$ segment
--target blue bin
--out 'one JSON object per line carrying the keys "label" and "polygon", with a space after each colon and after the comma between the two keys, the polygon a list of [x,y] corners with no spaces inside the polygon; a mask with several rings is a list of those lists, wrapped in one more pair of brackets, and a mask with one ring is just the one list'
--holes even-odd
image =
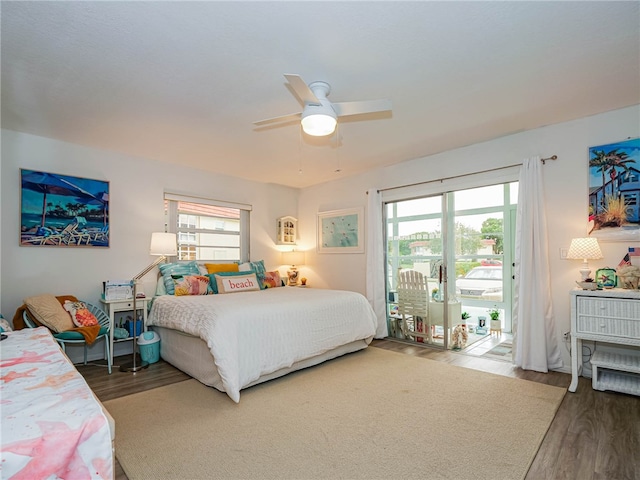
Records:
{"label": "blue bin", "polygon": [[147,331],[138,337],[137,341],[141,359],[151,364],[159,361],[160,357],[160,339],[157,333],[152,331]]}
{"label": "blue bin", "polygon": [[142,320],[137,320],[135,323],[135,332],[133,331],[134,323],[132,320],[127,320],[125,323],[124,327],[126,328],[129,333],[129,337],[132,337],[141,335],[142,331]]}

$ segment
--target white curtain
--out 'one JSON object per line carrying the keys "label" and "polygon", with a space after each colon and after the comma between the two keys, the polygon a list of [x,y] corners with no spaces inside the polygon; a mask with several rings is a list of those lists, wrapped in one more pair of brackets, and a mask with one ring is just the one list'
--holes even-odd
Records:
{"label": "white curtain", "polygon": [[386,294],[384,274],[384,257],[382,206],[381,195],[377,188],[372,188],[368,191],[367,220],[366,253],[366,296],[374,311],[378,319],[378,323],[375,338],[385,338],[388,334],[386,308]]}
{"label": "white curtain", "polygon": [[545,212],[542,164],[539,156],[524,160],[520,173],[516,231],[515,260],[515,272],[514,335],[513,349],[514,357],[513,363],[523,369],[544,372],[562,367],[563,363],[556,333],[555,317],[553,312],[550,285],[550,272],[548,260],[547,227]]}

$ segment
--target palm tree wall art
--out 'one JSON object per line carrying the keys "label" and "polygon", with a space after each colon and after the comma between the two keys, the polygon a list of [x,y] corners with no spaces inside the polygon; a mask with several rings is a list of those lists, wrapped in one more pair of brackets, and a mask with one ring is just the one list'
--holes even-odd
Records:
{"label": "palm tree wall art", "polygon": [[109,247],[109,182],[84,178],[25,169],[21,169],[21,246],[42,246],[73,247],[77,246],[102,247]]}
{"label": "palm tree wall art", "polygon": [[589,151],[589,208],[588,233],[602,240],[623,241],[640,239],[640,137],[606,145],[591,147]]}

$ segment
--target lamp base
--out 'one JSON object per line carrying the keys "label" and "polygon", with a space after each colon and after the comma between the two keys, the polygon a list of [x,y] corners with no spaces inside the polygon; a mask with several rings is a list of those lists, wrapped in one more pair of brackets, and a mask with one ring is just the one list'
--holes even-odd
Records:
{"label": "lamp base", "polygon": [[149,367],[149,363],[140,359],[140,361],[137,361],[137,357],[135,362],[130,362],[122,365],[118,368],[122,372],[132,372],[134,373]]}
{"label": "lamp base", "polygon": [[297,269],[292,269],[287,271],[288,279],[288,286],[294,286],[298,285],[299,275],[299,273]]}
{"label": "lamp base", "polygon": [[591,271],[588,265],[584,265],[583,263],[583,267],[579,270],[581,274],[581,278],[583,282],[588,278],[590,277]]}

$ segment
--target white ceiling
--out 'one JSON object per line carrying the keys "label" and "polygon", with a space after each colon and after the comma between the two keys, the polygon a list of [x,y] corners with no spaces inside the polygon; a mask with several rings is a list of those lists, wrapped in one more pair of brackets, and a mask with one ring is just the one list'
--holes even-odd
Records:
{"label": "white ceiling", "polygon": [[[640,103],[640,2],[307,2],[1,2],[2,128],[260,181],[302,187],[521,131]],[[339,123],[339,138],[314,139],[302,135],[297,122],[275,128],[255,129],[252,121],[301,111],[282,74],[298,73],[308,82],[324,80],[333,86],[329,99],[335,102],[388,98],[393,102],[393,114],[367,115]]]}

